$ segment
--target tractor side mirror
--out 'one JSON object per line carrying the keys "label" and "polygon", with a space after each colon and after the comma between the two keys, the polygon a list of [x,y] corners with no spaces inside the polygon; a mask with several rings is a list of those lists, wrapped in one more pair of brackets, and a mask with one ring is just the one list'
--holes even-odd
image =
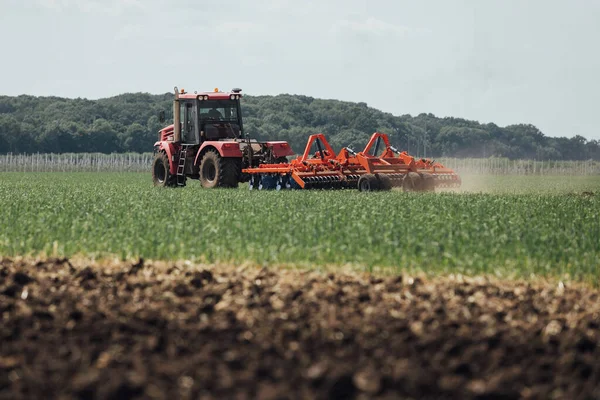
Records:
{"label": "tractor side mirror", "polygon": [[159,121],[160,123],[164,123],[165,121],[165,113],[164,111],[160,111],[159,114]]}

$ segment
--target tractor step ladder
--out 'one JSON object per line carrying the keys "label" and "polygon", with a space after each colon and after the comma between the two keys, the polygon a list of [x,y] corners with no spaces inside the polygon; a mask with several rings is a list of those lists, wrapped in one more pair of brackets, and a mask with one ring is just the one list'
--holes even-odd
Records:
{"label": "tractor step ladder", "polygon": [[180,186],[185,186],[185,167],[187,150],[187,146],[183,145],[182,144],[179,153],[179,157],[177,169],[176,173],[177,185]]}

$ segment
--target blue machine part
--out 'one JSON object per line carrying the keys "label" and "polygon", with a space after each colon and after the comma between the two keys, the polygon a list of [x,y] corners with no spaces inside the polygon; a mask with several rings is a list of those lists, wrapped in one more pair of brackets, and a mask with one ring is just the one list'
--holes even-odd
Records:
{"label": "blue machine part", "polygon": [[259,190],[271,190],[276,189],[277,184],[278,180],[278,175],[276,174],[261,174],[260,177]]}

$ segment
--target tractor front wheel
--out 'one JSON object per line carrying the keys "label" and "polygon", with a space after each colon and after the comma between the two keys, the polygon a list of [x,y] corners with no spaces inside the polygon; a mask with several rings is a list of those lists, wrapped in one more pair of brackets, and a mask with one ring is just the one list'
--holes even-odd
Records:
{"label": "tractor front wheel", "polygon": [[155,157],[152,167],[152,175],[154,186],[163,187],[174,186],[174,176],[170,172],[170,168],[169,161],[167,155],[163,152],[159,152]]}
{"label": "tractor front wheel", "polygon": [[210,150],[203,155],[200,165],[200,180],[202,187],[206,188],[223,187],[230,187],[234,188],[238,186],[240,167],[240,159],[221,157],[216,151]]}

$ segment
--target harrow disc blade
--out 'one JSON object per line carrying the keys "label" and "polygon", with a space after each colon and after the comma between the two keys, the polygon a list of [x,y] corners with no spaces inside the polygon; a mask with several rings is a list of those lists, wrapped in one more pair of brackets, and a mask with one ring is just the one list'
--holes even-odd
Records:
{"label": "harrow disc blade", "polygon": [[434,175],[435,179],[435,188],[457,188],[461,186],[461,181],[459,176],[455,173],[443,173]]}
{"label": "harrow disc blade", "polygon": [[259,176],[255,175],[252,175],[248,183],[249,185],[249,190],[251,190],[258,189],[259,185]]}
{"label": "harrow disc blade", "polygon": [[290,181],[289,183],[290,178],[289,175],[280,175],[278,178],[277,182],[276,187],[275,189],[279,191],[279,190],[290,189]]}
{"label": "harrow disc blade", "polygon": [[305,189],[315,189],[330,190],[341,189],[345,187],[347,181],[343,181],[339,175],[320,175],[318,176],[312,176],[304,177],[303,179],[305,182]]}
{"label": "harrow disc blade", "polygon": [[276,189],[278,177],[277,175],[269,174],[261,174],[260,177],[260,181],[258,189],[261,190],[271,190]]}

